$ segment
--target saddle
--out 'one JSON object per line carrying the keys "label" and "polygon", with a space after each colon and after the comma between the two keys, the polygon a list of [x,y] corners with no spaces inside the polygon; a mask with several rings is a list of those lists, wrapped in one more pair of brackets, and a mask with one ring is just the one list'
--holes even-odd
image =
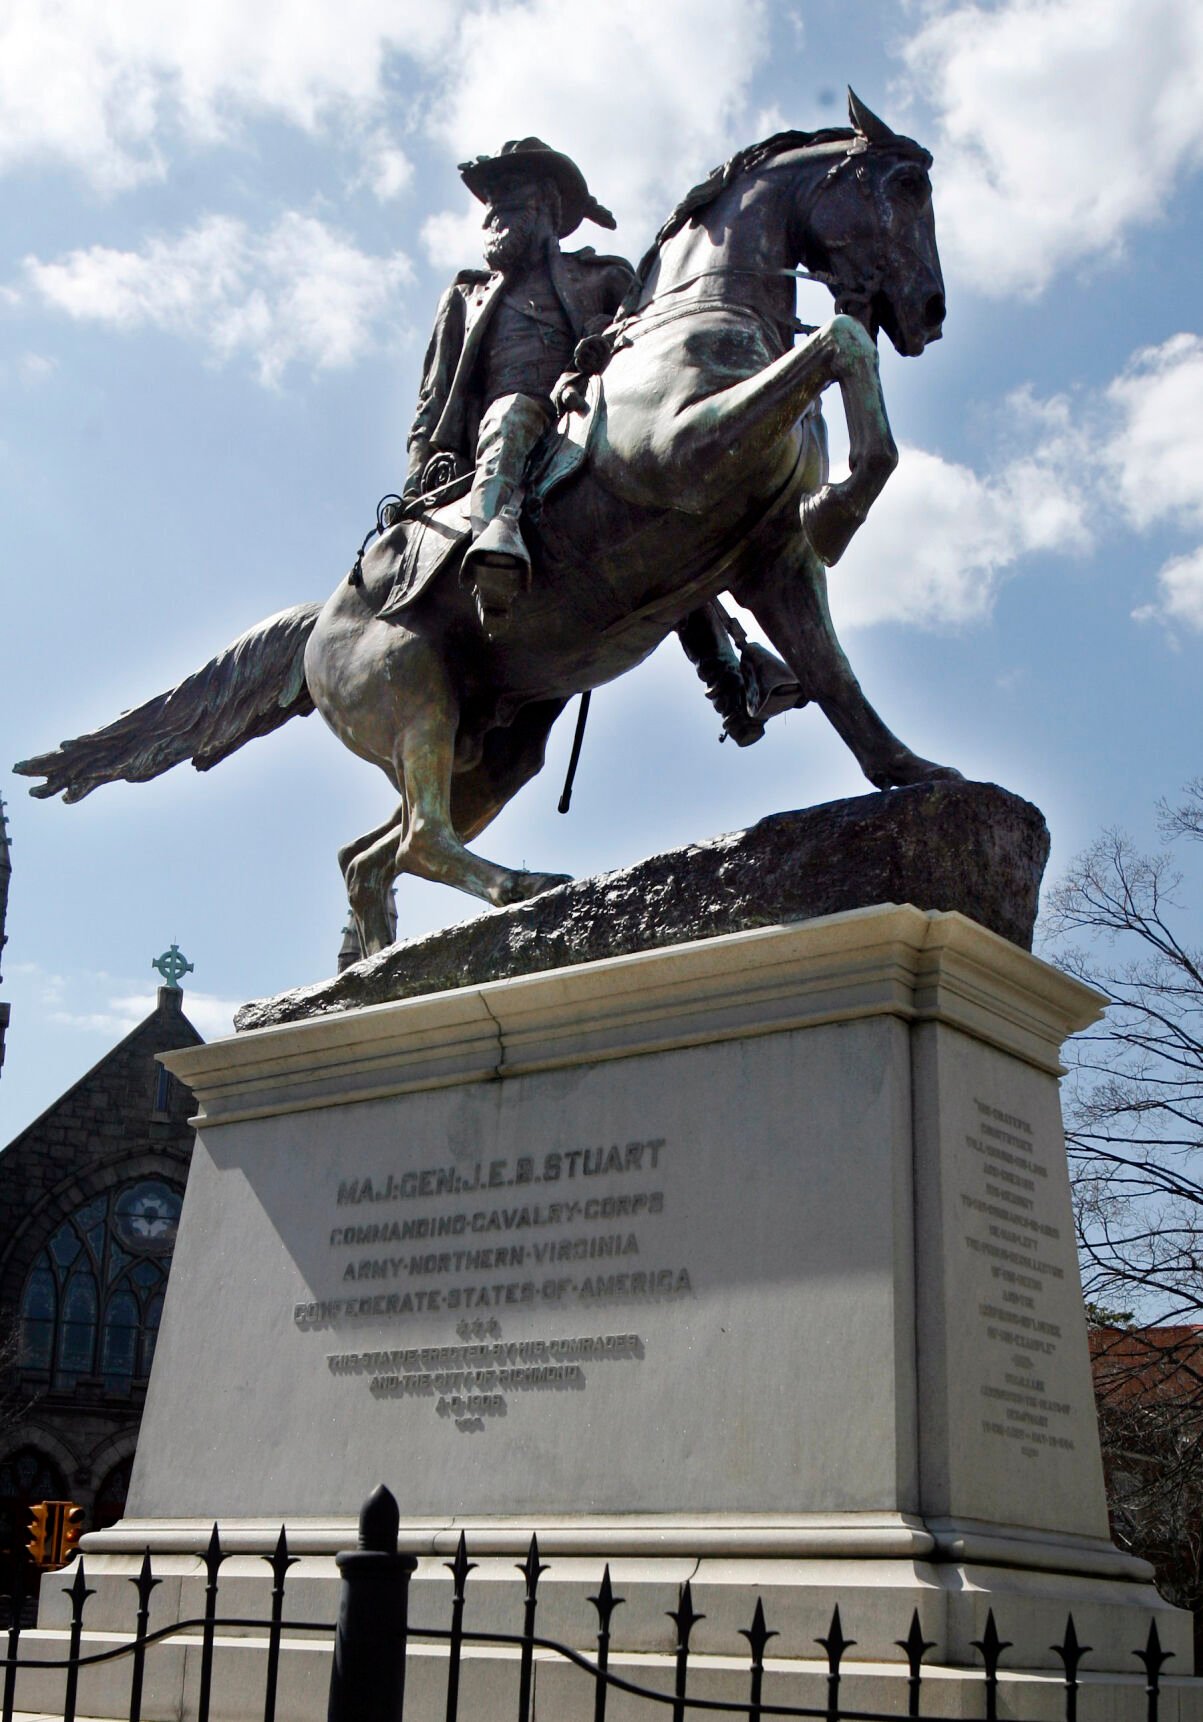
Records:
{"label": "saddle", "polygon": [[[468,473],[415,500],[405,521],[382,533],[362,555],[363,574],[374,585],[389,582],[386,598],[377,615],[382,619],[397,619],[421,598],[435,580],[458,570],[471,537],[469,509],[473,474]],[[535,449],[528,466],[521,520],[524,536],[537,535],[539,517],[545,498],[580,470],[587,457],[595,426],[604,415],[598,412],[602,389],[601,376],[592,376],[586,389],[587,413],[572,413],[549,431]]]}

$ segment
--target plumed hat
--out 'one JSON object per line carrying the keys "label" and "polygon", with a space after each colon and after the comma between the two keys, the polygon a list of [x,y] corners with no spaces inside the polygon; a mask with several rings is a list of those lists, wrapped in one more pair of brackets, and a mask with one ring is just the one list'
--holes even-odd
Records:
{"label": "plumed hat", "polygon": [[553,149],[536,136],[505,142],[497,155],[482,155],[459,165],[459,172],[471,192],[482,202],[488,202],[499,187],[510,180],[548,178],[556,182],[561,198],[560,238],[570,235],[586,218],[605,228],[614,229],[617,223],[611,212],[598,203],[589,191],[583,173],[569,157]]}

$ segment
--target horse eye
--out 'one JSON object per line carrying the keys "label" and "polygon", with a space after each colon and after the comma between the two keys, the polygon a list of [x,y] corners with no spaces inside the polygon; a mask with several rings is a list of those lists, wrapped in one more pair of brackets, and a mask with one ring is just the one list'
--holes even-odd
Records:
{"label": "horse eye", "polygon": [[906,194],[920,197],[928,195],[930,189],[927,176],[915,167],[907,167],[898,171],[895,177],[896,186]]}

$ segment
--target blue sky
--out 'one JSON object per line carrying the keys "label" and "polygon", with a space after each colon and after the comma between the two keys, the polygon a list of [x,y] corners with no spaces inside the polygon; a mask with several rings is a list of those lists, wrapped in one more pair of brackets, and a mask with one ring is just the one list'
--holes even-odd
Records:
{"label": "blue sky", "polygon": [[[182,767],[151,785],[111,787],[75,807],[31,802],[7,766],[168,687],[266,614],[333,589],[385,492],[399,487],[420,359],[438,292],[454,268],[478,261],[479,211],[458,183],[455,162],[532,131],[574,154],[620,223],[612,246],[635,258],[681,192],[735,148],[777,129],[840,123],[844,84],[930,148],[950,311],[944,340],[916,361],[883,354],[883,382],[903,462],[831,583],[835,617],[868,694],[913,748],[1033,798],[1050,820],[1056,872],[1101,826],[1119,821],[1148,837],[1154,801],[1199,772],[1203,586],[1203,331],[1200,327],[1203,10],[1192,0],[801,0],[341,0],[209,0],[203,9],[146,0],[10,0],[0,11],[0,514],[5,556],[0,784],[10,815],[14,870],[2,991],[13,1009],[0,1095],[0,1143],[18,1131],[150,1008],[154,957],[176,939],[195,964],[185,1008],[207,1036],[221,1032],[235,1003],[331,973],[346,912],[334,851],[393,805],[384,777],[346,754],[315,716],[255,743],[206,776]],[[585,874],[869,786],[817,712],[791,714],[751,751],[716,746],[718,724],[674,642],[596,700],[571,816],[555,813],[572,720],[561,720],[549,764],[478,845],[499,861]],[[398,891],[403,934],[477,913],[473,900],[408,880]],[[827,314],[820,290],[802,288],[801,316]]]}

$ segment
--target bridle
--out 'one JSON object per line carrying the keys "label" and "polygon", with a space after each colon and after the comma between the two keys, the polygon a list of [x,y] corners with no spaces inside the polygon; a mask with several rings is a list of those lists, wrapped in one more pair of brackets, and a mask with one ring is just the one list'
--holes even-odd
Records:
{"label": "bridle", "polygon": [[[817,182],[798,217],[802,232],[810,226],[819,203],[851,169],[858,192],[872,214],[877,243],[872,247],[876,262],[855,274],[835,268],[828,270],[793,268],[764,269],[724,264],[700,271],[661,291],[639,308],[617,318],[607,331],[615,352],[649,330],[681,317],[719,311],[757,321],[776,335],[783,351],[788,343],[780,343],[781,321],[754,307],[735,304],[716,298],[700,298],[662,309],[666,301],[709,277],[743,275],[764,278],[792,277],[825,286],[832,295],[836,311],[866,323],[872,301],[885,285],[884,246],[880,243],[884,222],[877,186],[859,159],[873,146],[857,139]],[[815,327],[800,322],[792,318],[790,333],[813,333]],[[836,240],[829,242],[829,250],[837,251],[853,242]],[[926,161],[922,154],[912,158],[920,165]],[[901,160],[909,159],[909,152],[898,152]]]}
{"label": "bridle", "polygon": [[[886,250],[883,239],[885,223],[881,194],[881,176],[870,176],[861,158],[873,145],[856,142],[818,183],[800,218],[804,232],[811,223],[818,203],[847,169],[851,168],[856,189],[872,216],[874,243],[870,248],[874,263],[855,275],[835,269],[810,273],[807,278],[827,286],[833,297],[837,313],[850,315],[867,324],[871,303],[884,287]],[[932,159],[923,151],[898,150],[888,152],[897,156],[899,166],[909,163],[927,170]],[[828,250],[838,252],[853,244],[852,240],[828,240]]]}

